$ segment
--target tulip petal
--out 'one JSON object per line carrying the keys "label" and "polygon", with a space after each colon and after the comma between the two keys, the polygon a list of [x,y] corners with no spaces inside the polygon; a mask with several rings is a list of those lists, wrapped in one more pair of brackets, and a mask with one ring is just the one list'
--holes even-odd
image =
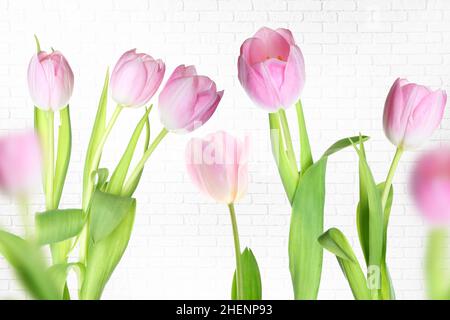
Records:
{"label": "tulip petal", "polygon": [[286,61],[289,55],[290,49],[290,45],[286,39],[281,35],[277,32],[271,29],[266,27],[261,27],[256,33],[253,37],[261,39],[264,42],[268,58],[275,58],[281,60]]}
{"label": "tulip petal", "polygon": [[251,66],[257,63],[263,62],[267,59],[268,55],[266,48],[266,45],[264,41],[258,38],[249,38],[243,42],[240,49],[241,55]]}
{"label": "tulip petal", "polygon": [[301,50],[296,46],[291,46],[289,57],[284,70],[284,79],[282,84],[280,88],[280,97],[283,108],[287,108],[294,104],[299,98],[303,89],[305,82],[305,68],[304,59]]}
{"label": "tulip petal", "polygon": [[291,46],[295,45],[295,41],[291,31],[287,29],[283,28],[277,28],[279,29],[274,30],[283,37],[288,43]]}
{"label": "tulip petal", "polygon": [[167,82],[167,84],[168,84],[174,80],[185,77],[193,76],[197,75],[197,72],[195,66],[190,65],[192,66],[179,65],[173,72]]}
{"label": "tulip petal", "polygon": [[32,98],[37,107],[47,110],[50,105],[50,93],[46,75],[44,70],[39,60],[38,55],[34,55],[31,60],[28,69],[28,81],[29,91]]}

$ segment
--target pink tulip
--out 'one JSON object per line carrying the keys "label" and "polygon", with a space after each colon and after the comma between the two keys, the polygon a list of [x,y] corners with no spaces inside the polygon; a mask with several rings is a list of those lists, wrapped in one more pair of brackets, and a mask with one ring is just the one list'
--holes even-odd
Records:
{"label": "pink tulip", "polygon": [[244,143],[223,131],[208,135],[205,139],[192,138],[189,142],[186,149],[186,155],[187,171],[193,182],[202,192],[210,196],[220,203],[230,204],[236,202],[244,196],[247,190],[248,182],[248,142]]}
{"label": "pink tulip", "polygon": [[450,223],[450,149],[446,148],[433,151],[426,154],[421,157],[415,167],[412,178],[412,189],[413,195],[419,208],[427,220],[433,223]]}
{"label": "pink tulip", "polygon": [[404,149],[413,149],[418,147],[431,136],[434,131],[439,125],[443,117],[447,96],[445,91],[441,90],[434,91],[424,86],[411,83],[404,79],[399,78],[394,83],[390,90],[385,103],[383,121],[385,134],[393,144]]}
{"label": "pink tulip", "polygon": [[61,109],[67,105],[72,94],[74,85],[74,76],[69,64],[63,55],[57,51],[48,54],[41,50],[39,53],[34,55],[29,63],[28,72],[28,84],[31,97],[36,106],[44,110],[49,110],[56,111]]}
{"label": "pink tulip", "polygon": [[116,103],[126,107],[139,107],[144,105],[151,99],[158,89],[164,77],[165,71],[165,64],[160,60],[155,60],[149,55],[142,53],[136,53],[136,48],[124,53],[117,62],[111,76],[111,86],[112,96]]}
{"label": "pink tulip", "polygon": [[223,95],[223,91],[217,92],[216,84],[209,77],[198,75],[194,66],[187,66],[181,65],[176,68],[167,82],[159,97],[159,109],[161,121],[166,129],[177,132],[190,132],[206,123],[214,113]]}
{"label": "pink tulip", "polygon": [[295,43],[292,33],[286,29],[281,29],[273,30],[263,26],[252,38],[245,40],[241,47],[238,62],[238,76],[241,84],[253,101],[269,112],[274,112],[281,108],[286,109],[296,102],[299,98],[303,89],[305,81],[305,70],[304,59],[301,50]]}
{"label": "pink tulip", "polygon": [[19,133],[9,135],[0,138],[0,188],[5,192],[9,194],[17,194],[26,193],[37,181],[41,173],[41,151],[38,138],[34,131]]}

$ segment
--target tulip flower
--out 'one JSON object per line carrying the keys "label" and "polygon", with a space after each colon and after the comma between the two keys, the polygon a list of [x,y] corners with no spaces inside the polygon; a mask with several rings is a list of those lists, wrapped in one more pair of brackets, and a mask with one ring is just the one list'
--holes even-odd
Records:
{"label": "tulip flower", "polygon": [[450,226],[450,150],[448,147],[431,151],[420,157],[414,168],[411,180],[411,191],[419,210],[425,218],[432,226],[429,231],[428,235],[426,256],[425,261],[425,268],[426,272],[425,276],[427,289],[429,298],[435,300],[446,300],[450,299],[450,283],[448,277],[448,226]]}
{"label": "tulip flower", "polygon": [[188,66],[180,65],[174,71],[167,82],[159,97],[159,110],[161,122],[167,130],[177,132],[190,132],[201,126],[208,121],[215,111],[223,95],[223,91],[217,91],[216,84],[209,77],[198,75],[194,66]]}
{"label": "tulip flower", "polygon": [[165,65],[160,59],[156,60],[149,55],[142,53],[138,53],[134,49],[124,53],[117,62],[112,73],[111,80],[111,88],[112,96],[116,103],[125,107],[139,107],[145,105],[153,96],[158,89],[164,77],[165,69]]}
{"label": "tulip flower", "polygon": [[204,139],[192,139],[187,146],[186,153],[187,170],[194,184],[204,193],[210,196],[219,203],[230,204],[236,202],[244,196],[247,190],[248,178],[248,166],[247,145],[234,138],[225,132],[218,132],[208,136]]}
{"label": "tulip flower", "polygon": [[412,190],[414,198],[421,212],[428,221],[439,224],[444,223],[450,223],[450,149],[439,149],[424,155],[420,158],[414,169],[412,177]]}
{"label": "tulip flower", "polygon": [[418,147],[431,136],[434,131],[439,125],[443,117],[447,96],[445,91],[441,90],[434,91],[424,86],[408,82],[407,80],[398,78],[391,88],[386,100],[383,119],[384,131],[389,140],[395,145],[404,149],[413,149]]}
{"label": "tulip flower", "polygon": [[240,49],[240,55],[238,59],[238,76],[241,84],[247,93],[254,102],[264,109],[270,112],[275,112],[281,108],[287,108],[294,104],[299,98],[305,83],[305,70],[304,59],[301,50],[296,44],[292,34],[288,29],[281,29],[273,30],[263,26],[252,38],[245,40]]}
{"label": "tulip flower", "polygon": [[73,91],[74,83],[74,76],[70,66],[65,57],[60,52],[56,51],[49,53],[39,50],[32,58],[29,64],[28,71],[28,84],[31,97],[35,105],[42,110],[48,110],[57,111],[65,107],[68,103]]}
{"label": "tulip flower", "polygon": [[204,139],[193,138],[188,144],[186,150],[186,162],[188,175],[199,190],[208,195],[220,203],[227,204],[229,209],[233,231],[236,260],[236,270],[232,294],[233,299],[261,299],[261,284],[257,262],[252,253],[248,248],[241,253],[234,203],[240,199],[246,194],[248,182],[248,144],[240,141],[223,131],[220,131],[209,135]]}
{"label": "tulip flower", "polygon": [[41,151],[38,136],[32,131],[17,133],[6,136],[0,137],[0,187],[5,193],[16,195],[22,195],[28,191],[34,186],[41,173]]}

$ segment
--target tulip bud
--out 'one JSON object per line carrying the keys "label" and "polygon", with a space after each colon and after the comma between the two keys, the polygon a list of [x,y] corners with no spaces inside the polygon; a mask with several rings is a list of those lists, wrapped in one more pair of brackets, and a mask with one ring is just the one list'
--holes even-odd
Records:
{"label": "tulip bud", "polygon": [[124,53],[117,62],[112,73],[111,80],[111,88],[112,96],[116,103],[125,107],[139,107],[144,105],[151,99],[158,89],[164,77],[165,69],[165,64],[160,60],[155,60],[149,55],[141,53],[136,53],[136,48]]}
{"label": "tulip bud", "polygon": [[41,172],[41,151],[38,138],[33,130],[28,132],[11,134],[0,138],[0,189],[9,194],[22,194],[27,192],[36,183],[40,176]]}
{"label": "tulip bud", "polygon": [[43,51],[41,51],[32,57],[28,69],[28,84],[31,97],[35,105],[40,109],[47,110],[58,111],[67,105],[72,94],[74,85],[74,76],[69,64],[63,55],[57,51],[48,54]]}
{"label": "tulip bud", "polygon": [[443,117],[447,96],[445,91],[441,90],[434,91],[424,86],[411,83],[404,79],[399,78],[394,83],[390,90],[385,103],[383,122],[385,134],[393,144],[404,149],[413,149],[418,147],[430,137],[434,131],[439,125]]}
{"label": "tulip bud", "polygon": [[450,223],[450,149],[439,149],[428,153],[422,156],[417,163],[413,171],[412,180],[412,192],[419,209],[427,220],[433,223]]}
{"label": "tulip bud", "polygon": [[249,96],[253,101],[264,109],[270,112],[275,112],[281,108],[285,109],[291,106],[299,99],[305,83],[305,72],[304,59],[301,51],[295,43],[292,33],[286,29],[280,29],[274,30],[263,27],[251,38],[245,40],[241,47],[238,62],[238,76],[241,84]]}
{"label": "tulip bud", "polygon": [[161,121],[166,129],[170,131],[181,132],[190,132],[206,123],[215,111],[223,95],[223,91],[217,92],[216,83],[207,77],[198,75],[194,66],[187,66],[181,65],[176,68],[167,82],[159,97],[159,111]]}
{"label": "tulip bud", "polygon": [[204,193],[221,203],[230,204],[235,202],[242,198],[247,192],[248,180],[248,144],[242,142],[225,132],[220,131],[209,135],[204,139],[193,138],[189,142],[186,149],[186,162],[188,174],[195,185]]}

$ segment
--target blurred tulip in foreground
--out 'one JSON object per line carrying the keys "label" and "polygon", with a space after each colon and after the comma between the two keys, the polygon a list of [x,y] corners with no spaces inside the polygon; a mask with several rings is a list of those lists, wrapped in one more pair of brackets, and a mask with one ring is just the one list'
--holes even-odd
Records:
{"label": "blurred tulip in foreground", "polygon": [[200,190],[220,203],[231,204],[243,197],[247,191],[248,179],[248,148],[247,144],[222,131],[208,135],[205,139],[194,138],[187,144],[186,155],[187,170],[193,182]]}
{"label": "blurred tulip in foreground", "polygon": [[408,82],[407,80],[398,78],[394,83],[390,90],[385,103],[383,121],[385,134],[392,143],[398,147],[405,149],[413,149],[418,147],[430,137],[434,131],[439,125],[443,117],[447,96],[445,91],[441,90],[434,91],[424,86]]}
{"label": "blurred tulip in foreground", "polygon": [[72,94],[74,85],[74,75],[68,62],[60,52],[56,51],[49,53],[40,51],[33,56],[29,64],[28,71],[28,84],[31,97],[35,105],[41,109],[46,110],[58,111],[67,105]]}
{"label": "blurred tulip in foreground", "polygon": [[26,193],[35,184],[41,173],[41,152],[38,138],[34,131],[18,133],[11,134],[0,138],[0,188],[5,192],[9,194],[19,194]]}
{"label": "blurred tulip in foreground", "polygon": [[445,148],[432,151],[427,153],[420,158],[413,172],[412,181],[412,192],[419,209],[427,220],[433,223],[450,223],[450,148]]}
{"label": "blurred tulip in foreground", "polygon": [[241,84],[253,101],[269,112],[275,112],[281,108],[287,108],[294,104],[300,97],[305,81],[305,72],[304,59],[301,50],[295,43],[292,33],[286,29],[281,29],[273,30],[263,26],[252,38],[245,40],[241,47],[238,62],[238,76]]}
{"label": "blurred tulip in foreground", "polygon": [[145,105],[153,96],[158,89],[164,77],[165,69],[165,64],[160,60],[155,60],[149,55],[142,53],[137,53],[134,49],[124,53],[117,62],[111,76],[111,89],[113,99],[120,105],[126,107],[139,107]]}
{"label": "blurred tulip in foreground", "polygon": [[208,121],[215,111],[223,95],[223,91],[217,91],[216,84],[209,77],[198,75],[194,66],[188,66],[180,65],[174,71],[167,82],[159,97],[159,111],[161,121],[166,129],[170,131],[181,132],[190,132],[201,126]]}

